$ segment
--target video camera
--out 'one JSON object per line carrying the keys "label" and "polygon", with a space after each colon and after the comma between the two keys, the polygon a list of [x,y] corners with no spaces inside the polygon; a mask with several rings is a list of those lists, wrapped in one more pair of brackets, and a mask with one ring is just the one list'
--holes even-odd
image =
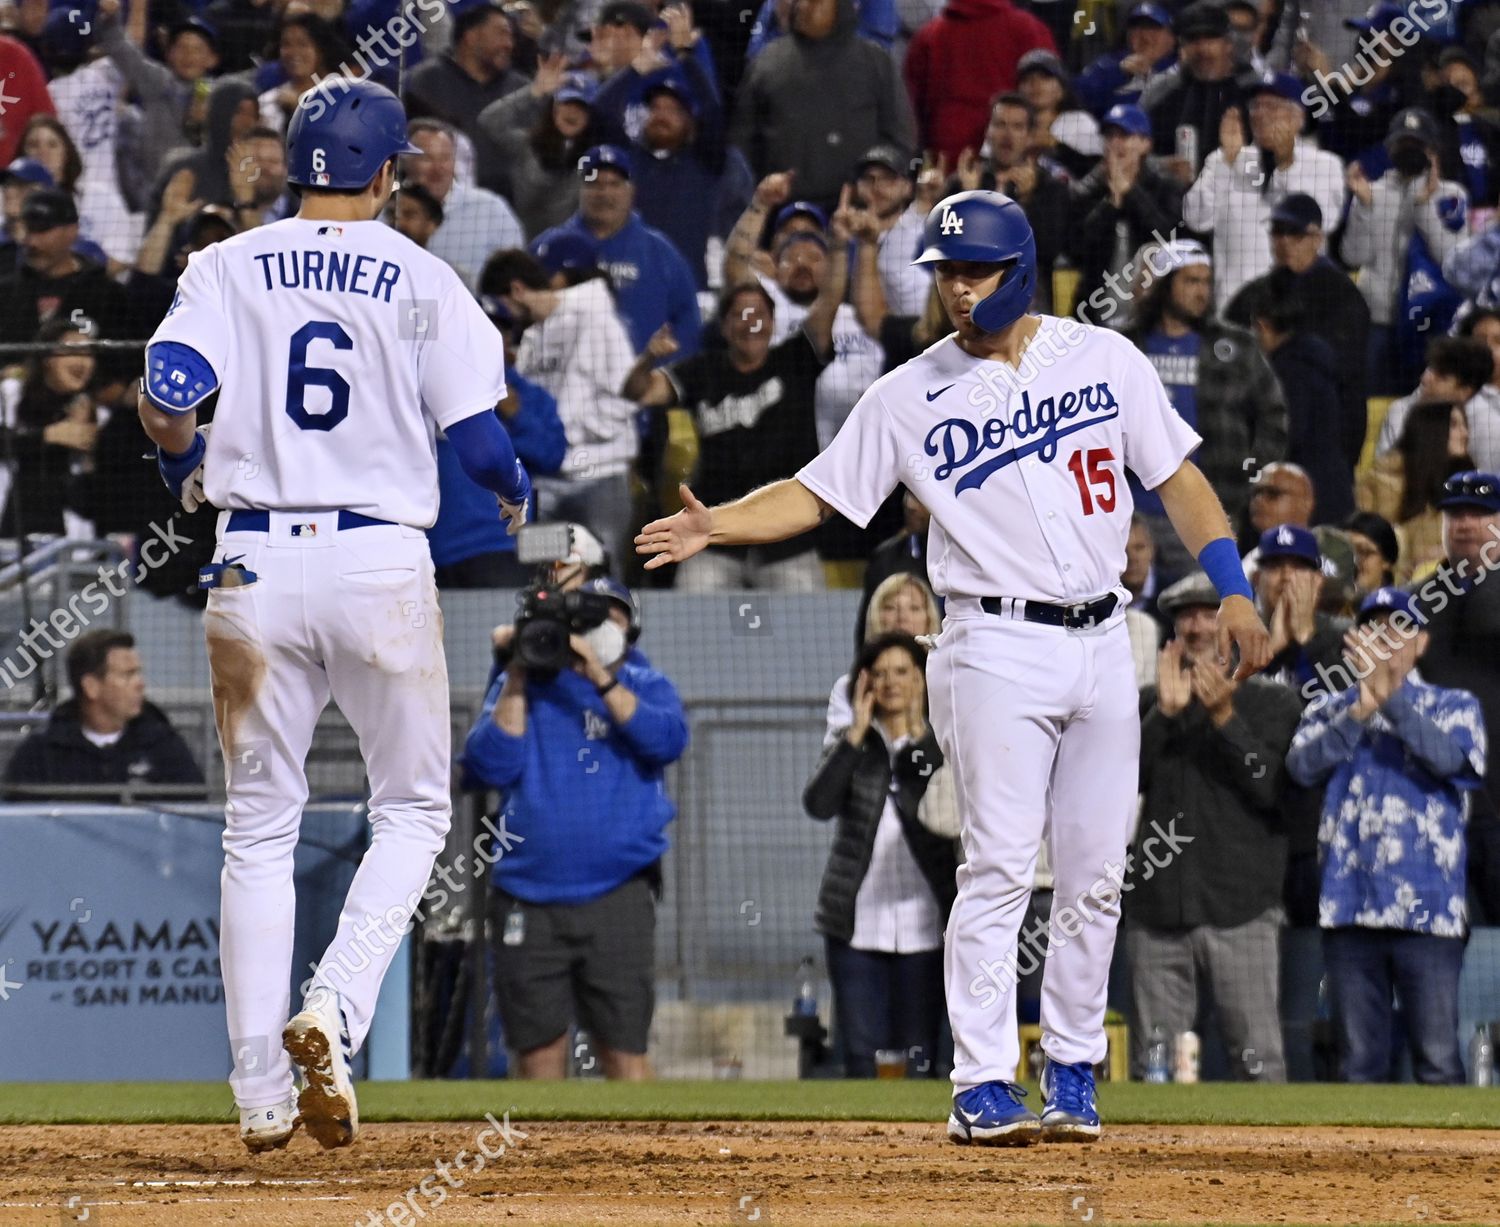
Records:
{"label": "video camera", "polygon": [[586,633],[606,621],[612,600],[608,595],[592,591],[564,590],[552,582],[552,565],[581,555],[575,527],[565,523],[523,526],[517,538],[517,561],[540,567],[535,581],[517,595],[519,612],[514,622],[515,631],[510,654],[532,675],[543,679],[570,667],[574,656],[569,645],[569,635]]}
{"label": "video camera", "polygon": [[569,641],[570,635],[585,633],[599,626],[607,619],[613,600],[607,594],[590,591],[565,591],[540,585],[533,585],[518,594],[519,613],[514,622],[515,635],[512,641],[513,658],[532,675],[542,677],[554,675],[571,665],[573,654]]}

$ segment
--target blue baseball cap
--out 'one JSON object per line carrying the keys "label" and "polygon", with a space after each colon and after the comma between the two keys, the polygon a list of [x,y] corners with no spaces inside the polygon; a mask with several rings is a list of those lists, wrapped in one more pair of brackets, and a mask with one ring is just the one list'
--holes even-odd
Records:
{"label": "blue baseball cap", "polygon": [[1151,124],[1146,114],[1139,106],[1128,103],[1118,103],[1110,108],[1099,124],[1102,129],[1115,128],[1130,135],[1147,136],[1151,135]]}
{"label": "blue baseball cap", "polygon": [[1132,25],[1146,23],[1169,29],[1172,23],[1171,16],[1162,5],[1154,3],[1140,3],[1133,6],[1129,11],[1126,22],[1127,28]]}
{"label": "blue baseball cap", "polygon": [[555,93],[552,100],[557,103],[573,102],[592,107],[594,98],[594,87],[587,78],[577,75],[568,75]]}
{"label": "blue baseball cap", "polygon": [[612,170],[628,180],[632,177],[630,158],[628,152],[618,146],[605,144],[592,147],[581,156],[577,165],[579,176],[590,181],[602,170]]}
{"label": "blue baseball cap", "polygon": [[1412,622],[1421,625],[1426,619],[1420,612],[1416,596],[1394,586],[1385,586],[1370,592],[1360,603],[1356,618],[1356,624],[1364,624],[1378,617],[1398,612],[1404,613]]}
{"label": "blue baseball cap", "polygon": [[1264,562],[1278,558],[1291,558],[1296,559],[1314,568],[1321,569],[1321,555],[1315,534],[1307,528],[1291,524],[1281,524],[1266,530],[1261,536],[1259,542],[1259,561]]}
{"label": "blue baseball cap", "polygon": [[38,185],[49,188],[55,187],[54,177],[45,165],[35,159],[23,156],[17,158],[6,167],[0,179]]}
{"label": "blue baseball cap", "polygon": [[1345,19],[1344,24],[1347,28],[1363,32],[1372,32],[1388,30],[1396,19],[1405,16],[1404,6],[1387,0],[1377,0],[1369,8],[1363,17]]}
{"label": "blue baseball cap", "polygon": [[1265,94],[1272,94],[1283,99],[1304,105],[1302,94],[1305,88],[1298,78],[1290,74],[1270,72],[1259,79],[1247,92],[1251,98]]}
{"label": "blue baseball cap", "polygon": [[773,231],[778,231],[789,221],[798,216],[804,216],[815,222],[820,230],[826,230],[828,223],[828,215],[821,207],[809,201],[798,200],[781,207],[774,220]]}
{"label": "blue baseball cap", "polygon": [[642,102],[649,104],[657,94],[668,94],[674,98],[696,119],[699,109],[696,93],[687,81],[674,73],[669,73],[650,83],[642,92]]}
{"label": "blue baseball cap", "polygon": [[587,269],[596,267],[598,262],[598,248],[596,243],[586,235],[577,231],[566,230],[549,237],[543,237],[534,247],[532,252],[550,274],[576,269]]}
{"label": "blue baseball cap", "polygon": [[610,576],[600,576],[587,581],[581,586],[580,591],[596,593],[610,598],[623,609],[629,620],[629,642],[633,643],[640,633],[641,627],[641,617],[639,604],[635,595],[623,582]]}
{"label": "blue baseball cap", "polygon": [[1442,495],[1436,505],[1443,510],[1465,507],[1476,507],[1489,512],[1500,511],[1500,476],[1476,470],[1467,470],[1452,474],[1444,483]]}

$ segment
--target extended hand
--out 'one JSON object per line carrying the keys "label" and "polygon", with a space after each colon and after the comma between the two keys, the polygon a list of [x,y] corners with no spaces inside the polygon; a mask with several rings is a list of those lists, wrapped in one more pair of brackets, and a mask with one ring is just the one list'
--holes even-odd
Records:
{"label": "extended hand", "polygon": [[634,539],[637,554],[651,555],[644,565],[647,570],[656,569],[669,563],[679,563],[699,552],[709,544],[712,527],[711,511],[692,492],[684,482],[679,488],[684,507],[674,515],[647,523]]}
{"label": "extended hand", "polygon": [[1216,727],[1222,727],[1233,714],[1232,702],[1239,685],[1218,666],[1208,660],[1196,660],[1193,665],[1191,679],[1192,692],[1205,709]]}
{"label": "extended hand", "polygon": [[1243,681],[1267,665],[1271,658],[1269,634],[1249,599],[1239,595],[1232,595],[1222,600],[1216,621],[1216,645],[1220,664],[1227,668],[1230,662],[1232,649],[1238,647],[1241,661],[1233,674],[1234,681]]}

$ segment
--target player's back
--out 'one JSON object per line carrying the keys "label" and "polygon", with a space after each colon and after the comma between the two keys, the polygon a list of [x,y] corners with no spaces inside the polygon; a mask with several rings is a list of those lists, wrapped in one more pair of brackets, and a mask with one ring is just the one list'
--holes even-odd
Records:
{"label": "player's back", "polygon": [[[452,270],[380,221],[335,222],[289,218],[226,240],[194,256],[160,335],[183,340],[208,356],[221,384],[205,466],[205,492],[216,507],[294,510],[343,508],[421,528],[434,522],[438,502],[432,414],[447,423],[492,404],[503,392],[498,369],[499,339]],[[196,343],[216,302],[224,337],[216,349]],[[174,330],[172,316],[181,309],[196,318]],[[473,404],[454,407],[472,389]]]}

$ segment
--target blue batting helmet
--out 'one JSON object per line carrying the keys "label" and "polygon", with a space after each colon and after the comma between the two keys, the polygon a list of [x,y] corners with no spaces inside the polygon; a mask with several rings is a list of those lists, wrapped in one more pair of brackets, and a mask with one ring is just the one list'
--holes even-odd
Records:
{"label": "blue batting helmet", "polygon": [[914,261],[918,264],[951,261],[994,263],[1007,266],[1008,271],[995,290],[971,310],[971,318],[976,326],[988,332],[1000,331],[1015,321],[1029,308],[1037,286],[1037,267],[1033,232],[1025,213],[1015,201],[999,192],[976,190],[951,195],[938,203],[929,213],[924,226],[923,248]]}
{"label": "blue batting helmet", "polygon": [[598,593],[611,598],[624,609],[629,619],[628,642],[634,643],[641,633],[641,619],[639,605],[635,594],[621,581],[609,576],[601,576],[587,581],[581,586],[580,591]]}
{"label": "blue batting helmet", "polygon": [[301,96],[287,130],[288,182],[299,186],[352,190],[364,188],[392,155],[422,152],[408,140],[406,115],[399,97],[374,81],[329,76]]}

